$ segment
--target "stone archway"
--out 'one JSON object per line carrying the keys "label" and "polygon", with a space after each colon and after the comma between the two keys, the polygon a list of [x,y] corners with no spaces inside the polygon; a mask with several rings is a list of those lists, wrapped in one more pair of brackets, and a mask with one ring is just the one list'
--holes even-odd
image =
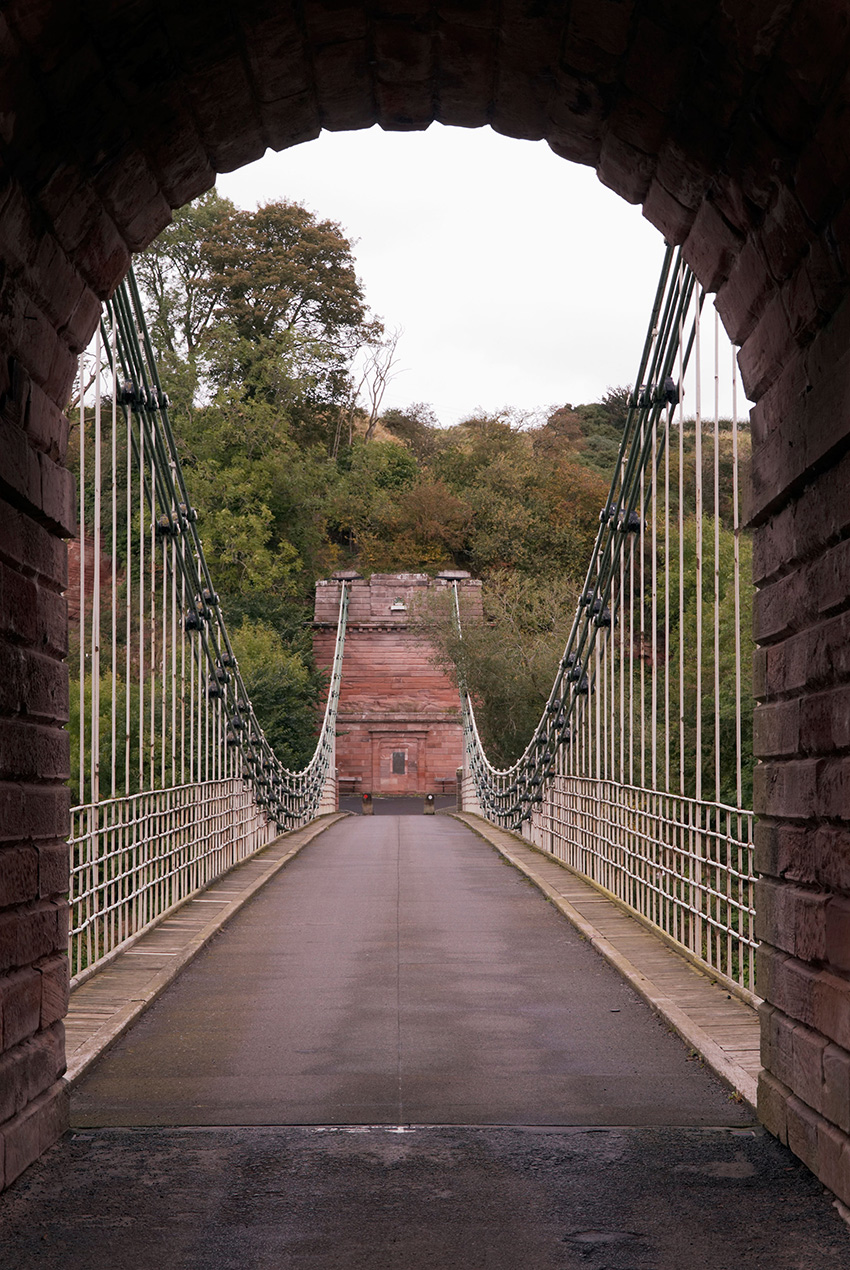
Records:
{"label": "stone archway", "polygon": [[765,1010],[763,1117],[845,1201],[850,1201],[850,885],[848,681],[850,677],[850,445],[850,147],[847,143],[849,12],[811,0],[530,0],[512,6],[490,0],[453,0],[436,10],[420,0],[298,0],[178,0],[170,5],[109,0],[11,0],[0,18],[0,496],[0,665],[2,845],[0,849],[0,1176],[8,1182],[62,1130],[65,1111],[61,1082],[67,815],[66,682],[63,539],[73,533],[73,490],[63,464],[67,427],[62,415],[77,356],[95,327],[100,302],[178,206],[262,152],[314,138],[321,128],[424,128],[433,120],[547,141],[558,156],[594,166],[602,180],[684,248],[699,278],[717,297],[755,407],[751,514],[756,527],[757,737],[762,763],[758,784],[761,971]]}

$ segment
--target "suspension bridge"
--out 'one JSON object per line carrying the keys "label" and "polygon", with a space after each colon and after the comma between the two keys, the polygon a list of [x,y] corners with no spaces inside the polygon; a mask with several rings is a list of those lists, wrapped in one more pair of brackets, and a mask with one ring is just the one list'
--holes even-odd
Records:
{"label": "suspension bridge", "polygon": [[[455,817],[340,817],[335,743],[351,589],[342,578],[326,704],[312,761],[290,771],[272,751],[245,688],[206,556],[132,275],[115,291],[79,377],[80,500],[74,632],[76,761],[70,904],[69,1074],[76,1088],[70,1190],[87,1195],[86,1135],[117,1128],[139,1130],[145,1158],[174,1186],[177,1156],[149,1127],[217,1128],[213,1150],[240,1154],[278,1196],[281,1172],[257,1161],[264,1139],[232,1139],[221,1126],[275,1130],[265,1146],[287,1159],[311,1157],[304,1126],[365,1136],[334,1149],[346,1179],[315,1233],[272,1200],[275,1230],[254,1246],[257,1263],[334,1264],[330,1250],[347,1222],[375,1265],[452,1265],[464,1246],[469,1265],[575,1265],[553,1258],[556,1243],[573,1259],[618,1246],[631,1264],[677,1267],[705,1224],[705,1194],[682,1191],[675,1227],[643,1213],[648,1195],[625,1184],[636,1159],[657,1150],[657,1132],[683,1131],[648,1168],[655,1198],[675,1172],[725,1187],[702,1265],[726,1268],[740,1253],[737,1179],[754,1179],[755,1207],[785,1202],[778,1171],[794,1171],[799,1228],[780,1256],[764,1235],[774,1265],[796,1265],[816,1237],[828,1264],[839,1264],[848,1240],[808,1190],[803,1171],[753,1127],[758,1055],[751,748],[742,662],[748,651],[747,537],[742,527],[740,464],[748,458],[735,355],[682,256],[667,249],[617,461],[572,627],[544,711],[521,758],[507,770],[490,763],[476,723],[475,704],[460,673],[463,756]],[[459,1228],[418,1249],[425,1192],[408,1178],[408,1198],[380,1214],[380,1232],[358,1230],[371,1169],[408,1160],[403,1135],[435,1134],[422,1126],[452,1126]],[[475,1249],[475,1153],[499,1176],[512,1150],[522,1162],[486,1202],[513,1210],[534,1172],[528,1129],[593,1131],[600,1142],[558,1137],[553,1167],[574,1197],[554,1222],[570,1234],[490,1218],[507,1259],[490,1261]],[[170,1249],[164,1209],[139,1207],[159,1233],[144,1251],[112,1240],[125,1265]],[[229,1199],[210,1181],[216,1211],[200,1206],[218,1239]],[[592,1202],[579,1181],[585,1165],[598,1175],[619,1160]],[[203,1176],[199,1139],[182,1138],[178,1154]],[[457,582],[449,583],[459,634],[469,620]],[[112,1167],[129,1178],[123,1143],[108,1139]],[[428,1194],[442,1175],[429,1137]],[[553,903],[548,910],[519,881],[522,873]],[[512,1126],[522,1140],[494,1140],[495,1126]],[[402,1211],[402,1236],[393,1235],[389,1211]],[[726,1084],[693,1063],[700,1056]]]}

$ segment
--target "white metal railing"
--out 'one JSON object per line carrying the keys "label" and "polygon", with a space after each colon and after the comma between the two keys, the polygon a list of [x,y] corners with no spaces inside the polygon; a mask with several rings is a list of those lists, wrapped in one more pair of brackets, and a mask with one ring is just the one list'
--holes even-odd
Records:
{"label": "white metal railing", "polygon": [[[739,384],[735,350],[726,339],[717,316],[703,314],[706,297],[683,261],[668,250],[629,413],[623,445],[570,636],[543,715],[526,750],[514,766],[502,771],[489,762],[477,728],[473,704],[461,683],[465,736],[464,804],[504,827],[515,829],[611,894],[749,1000],[754,998],[754,909],[751,709],[741,665],[749,650],[751,588],[741,582],[748,573],[750,542],[742,527],[740,466],[749,457],[749,428],[738,418]],[[704,410],[704,386],[711,384],[710,407]]]}
{"label": "white metal railing", "polygon": [[286,769],[268,743],[245,688],[204,553],[147,333],[139,295],[131,274],[109,303],[92,349],[80,360],[79,415],[72,444],[78,465],[79,504],[76,561],[78,576],[69,595],[72,652],[73,782],[78,796],[73,809],[70,952],[75,982],[188,896],[285,831],[336,807],[335,732],[349,596],[347,583],[342,586],[335,652],[324,717],[313,756],[301,771]]}
{"label": "white metal railing", "polygon": [[537,844],[616,898],[749,1000],[754,1000],[755,957],[752,813],[614,781],[557,774],[547,798],[532,815],[531,835]]}
{"label": "white metal railing", "polygon": [[72,816],[69,950],[72,974],[76,982],[201,888],[271,841],[279,830],[258,805],[247,782],[237,777],[150,791],[75,808]]}

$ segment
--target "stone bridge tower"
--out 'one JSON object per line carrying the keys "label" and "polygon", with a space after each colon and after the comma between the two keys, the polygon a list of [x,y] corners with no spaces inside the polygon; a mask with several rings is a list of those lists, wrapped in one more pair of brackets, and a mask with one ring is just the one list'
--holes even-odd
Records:
{"label": "stone bridge tower", "polygon": [[457,686],[449,675],[433,664],[433,651],[427,640],[411,626],[411,616],[427,594],[448,590],[454,581],[465,590],[465,611],[480,611],[480,582],[461,571],[446,571],[433,578],[419,573],[375,574],[368,580],[353,572],[340,572],[316,584],[314,650],[318,666],[329,669],[332,664],[342,581],[350,582],[350,599],[337,728],[337,768],[342,792],[420,795],[447,790],[463,758],[463,740]]}

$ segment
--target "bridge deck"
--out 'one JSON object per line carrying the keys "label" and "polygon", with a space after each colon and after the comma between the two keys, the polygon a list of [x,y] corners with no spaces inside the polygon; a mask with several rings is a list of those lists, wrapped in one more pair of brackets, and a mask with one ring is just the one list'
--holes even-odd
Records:
{"label": "bridge deck", "polygon": [[542,890],[604,957],[622,973],[643,998],[673,1026],[688,1046],[755,1108],[760,1058],[760,1025],[756,1010],[698,969],[624,909],[547,854],[525,845],[518,837],[477,817],[464,814],[460,818],[524,873]]}
{"label": "bridge deck", "polygon": [[[462,817],[527,875],[564,910],[583,935],[609,958],[701,1058],[754,1105],[758,1067],[759,1029],[755,1012],[700,974],[610,901],[555,862],[522,845],[515,836],[499,830],[476,817]],[[230,872],[200,896],[189,902],[74,992],[66,1022],[69,1080],[74,1084],[106,1048],[110,1047],[234,913],[330,822],[325,819],[285,837]],[[442,817],[434,821],[406,818],[404,824],[421,832],[446,823]]]}
{"label": "bridge deck", "polygon": [[[299,838],[281,841],[213,889],[211,912],[273,875],[75,1088],[75,1131],[19,1179],[0,1203],[0,1260],[25,1270],[148,1270],[159,1263],[199,1270],[265,1269],[370,1270],[579,1270],[679,1270],[686,1264],[705,1270],[787,1270],[848,1265],[850,1238],[817,1179],[752,1122],[752,1112],[688,1055],[680,1041],[550,903],[461,823],[442,817],[357,818],[337,822],[285,865]],[[192,908],[135,948],[125,974],[138,975],[149,951],[161,964],[141,993],[200,937]],[[74,997],[96,991],[97,977]]]}
{"label": "bridge deck", "polygon": [[[441,817],[348,818],[332,827],[272,879],[197,958],[76,1092],[74,1119],[76,1124],[396,1124],[419,1123],[608,1124],[739,1124],[751,1122],[751,1112],[729,1100],[728,1091],[687,1060],[687,1052],[621,979],[552,907],[458,822]],[[173,952],[173,923],[151,953]]]}

